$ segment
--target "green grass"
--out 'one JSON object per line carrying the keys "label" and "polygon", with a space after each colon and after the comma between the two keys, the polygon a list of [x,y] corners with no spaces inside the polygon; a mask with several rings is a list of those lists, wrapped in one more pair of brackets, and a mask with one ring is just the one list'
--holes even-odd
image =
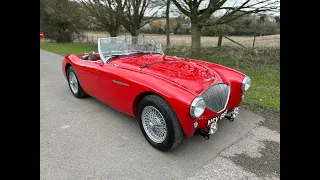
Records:
{"label": "green grass", "polygon": [[70,53],[77,54],[93,51],[97,52],[97,45],[91,44],[77,43],[79,44],[73,43],[52,43],[40,42],[40,49],[42,49],[56,53],[61,55],[65,55]]}
{"label": "green grass", "polygon": [[[245,94],[245,98],[243,102],[243,105],[253,110],[261,108],[278,112],[280,112],[280,48],[260,48],[255,50],[253,53],[251,49],[245,49],[233,47],[224,47],[220,48],[212,47],[207,47],[202,49],[202,55],[199,59],[223,65],[234,69],[244,73],[250,77],[252,82],[251,87]],[[93,51],[97,52],[97,45],[87,44],[64,43],[64,44],[49,43],[41,42],[40,44],[40,48],[46,50],[59,54],[64,55],[71,53],[77,54],[87,52]],[[166,50],[166,54],[186,57],[190,57],[190,49],[187,47],[172,47],[167,49]]]}

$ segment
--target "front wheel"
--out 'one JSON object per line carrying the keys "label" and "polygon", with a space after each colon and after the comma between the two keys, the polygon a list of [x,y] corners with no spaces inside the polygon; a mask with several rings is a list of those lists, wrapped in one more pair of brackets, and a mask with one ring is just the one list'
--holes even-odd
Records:
{"label": "front wheel", "polygon": [[73,68],[71,67],[69,67],[67,71],[68,83],[71,91],[74,96],[78,98],[84,97],[86,94],[82,88],[79,82],[75,72]]}
{"label": "front wheel", "polygon": [[157,95],[148,95],[141,100],[139,104],[138,115],[139,113],[139,122],[140,128],[144,136],[151,145],[155,148],[161,151],[168,151],[178,146],[183,138],[183,132],[178,119],[174,112],[167,102],[164,99]]}

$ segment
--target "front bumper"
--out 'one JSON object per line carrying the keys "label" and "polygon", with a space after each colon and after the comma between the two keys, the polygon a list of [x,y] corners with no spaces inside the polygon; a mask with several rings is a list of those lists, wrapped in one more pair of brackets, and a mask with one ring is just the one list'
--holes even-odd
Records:
{"label": "front bumper", "polygon": [[233,109],[233,111],[228,112],[228,114],[224,117],[227,119],[232,122],[232,120],[233,122],[235,118],[239,113],[239,108],[237,107]]}
{"label": "front bumper", "polygon": [[[221,119],[225,118],[232,122],[233,122],[235,118],[239,113],[239,108],[237,107],[230,111],[228,111],[226,115],[220,119],[221,118],[216,118],[216,120],[212,122],[209,123],[206,128],[202,129],[199,129],[194,132],[197,134],[198,134],[202,135],[205,139],[209,139],[210,135],[212,135],[217,132],[218,128],[218,123]],[[217,116],[218,117],[221,115]]]}

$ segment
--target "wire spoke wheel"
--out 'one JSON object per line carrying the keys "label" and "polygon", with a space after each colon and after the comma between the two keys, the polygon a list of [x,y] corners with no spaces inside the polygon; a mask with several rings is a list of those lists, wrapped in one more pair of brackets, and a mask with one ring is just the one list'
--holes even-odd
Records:
{"label": "wire spoke wheel", "polygon": [[159,110],[152,106],[146,106],[142,111],[141,116],[142,124],[145,131],[149,138],[156,143],[162,143],[166,138],[167,132],[167,128],[165,120],[163,116],[159,111]]}
{"label": "wire spoke wheel", "polygon": [[70,72],[69,75],[69,79],[68,77],[69,81],[70,87],[73,93],[77,93],[78,91],[78,82],[76,76],[73,72]]}

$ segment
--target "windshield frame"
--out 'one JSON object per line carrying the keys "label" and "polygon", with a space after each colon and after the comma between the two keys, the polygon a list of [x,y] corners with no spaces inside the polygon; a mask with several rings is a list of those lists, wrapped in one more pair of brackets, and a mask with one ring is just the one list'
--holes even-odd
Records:
{"label": "windshield frame", "polygon": [[[98,39],[98,51],[101,59],[105,64],[109,62],[113,57],[123,56],[127,56],[136,54],[145,53],[152,53],[161,54],[163,55],[164,53],[162,49],[161,44],[157,43],[152,37],[146,36],[117,36],[117,37],[99,38]],[[141,38],[149,40],[153,43],[152,45],[157,48],[157,51],[146,51],[132,50],[129,52],[120,52],[122,53],[116,52],[107,56],[103,54],[106,52],[102,52],[101,48],[101,42],[104,40],[109,40],[113,38],[115,39],[118,38],[123,38],[126,40],[127,39],[131,41],[132,41],[135,37],[138,41],[140,37]],[[127,43],[122,43],[125,44]]]}

